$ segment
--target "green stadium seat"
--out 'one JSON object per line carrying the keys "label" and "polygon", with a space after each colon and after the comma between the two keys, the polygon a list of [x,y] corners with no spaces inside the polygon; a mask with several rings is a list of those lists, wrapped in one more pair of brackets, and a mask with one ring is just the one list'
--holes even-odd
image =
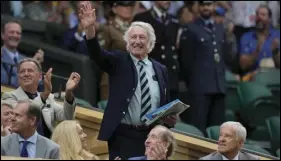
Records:
{"label": "green stadium seat", "polygon": [[271,117],[267,119],[266,120],[266,124],[269,131],[270,138],[271,142],[271,149],[274,154],[280,147],[280,117]]}
{"label": "green stadium seat", "polygon": [[181,131],[185,132],[186,133],[192,134],[197,136],[204,137],[204,134],[197,128],[191,125],[183,123],[184,122],[177,122],[175,125],[175,129]]}
{"label": "green stadium seat", "polygon": [[244,107],[255,100],[261,97],[272,97],[272,94],[270,90],[264,85],[258,84],[260,83],[250,82],[244,82],[239,84],[237,88],[238,95],[241,102],[242,107]]}
{"label": "green stadium seat", "polygon": [[206,130],[208,139],[209,138],[213,140],[218,141],[220,134],[220,126],[213,126],[206,128]]}
{"label": "green stadium seat", "polygon": [[278,69],[270,69],[272,70],[263,71],[259,72],[255,75],[253,79],[255,82],[263,84],[269,87],[280,87],[280,70]]}
{"label": "green stadium seat", "polygon": [[78,106],[84,107],[85,108],[92,109],[93,108],[91,104],[88,102],[82,99],[76,98],[75,99],[75,100]]}
{"label": "green stadium seat", "polygon": [[246,149],[256,152],[268,155],[271,155],[270,152],[269,152],[266,150],[258,146],[254,145],[245,144],[244,143],[243,148]]}
{"label": "green stadium seat", "polygon": [[101,100],[103,101],[99,101],[97,105],[98,107],[99,108],[103,110],[105,110],[106,106],[108,101],[106,100]]}
{"label": "green stadium seat", "polygon": [[235,112],[231,110],[227,109],[226,110],[225,117],[226,121],[236,121],[237,120],[236,117]]}
{"label": "green stadium seat", "polygon": [[280,149],[278,149],[276,153],[277,153],[277,157],[281,158],[280,157]]}

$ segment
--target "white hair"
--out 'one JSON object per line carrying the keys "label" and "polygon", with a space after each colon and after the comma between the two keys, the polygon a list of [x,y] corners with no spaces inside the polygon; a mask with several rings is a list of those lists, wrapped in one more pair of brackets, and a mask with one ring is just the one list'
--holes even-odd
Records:
{"label": "white hair", "polygon": [[246,140],[247,134],[246,128],[241,124],[242,123],[232,121],[229,121],[224,123],[220,126],[222,127],[226,126],[231,127],[234,129],[236,133],[236,137],[237,137],[243,140],[244,141]]}
{"label": "white hair", "polygon": [[125,33],[123,37],[127,45],[126,46],[127,50],[129,50],[129,34],[132,29],[133,28],[137,26],[142,27],[146,32],[148,36],[148,42],[149,40],[148,47],[148,53],[150,53],[153,49],[155,45],[156,41],[155,31],[154,30],[152,26],[148,23],[143,22],[139,21],[135,21],[137,22],[133,22]]}

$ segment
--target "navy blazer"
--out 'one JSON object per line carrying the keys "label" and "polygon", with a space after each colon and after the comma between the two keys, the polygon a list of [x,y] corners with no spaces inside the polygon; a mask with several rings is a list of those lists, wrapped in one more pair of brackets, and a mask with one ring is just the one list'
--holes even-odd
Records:
{"label": "navy blazer", "polygon": [[[181,36],[180,48],[180,52],[181,66],[183,68],[183,72],[184,76],[189,92],[197,94],[216,94],[220,93],[224,94],[225,92],[226,81],[225,80],[225,69],[224,58],[226,53],[226,49],[230,50],[232,45],[225,41],[225,34],[223,26],[218,24],[214,24],[215,30],[213,31],[209,30],[205,25],[203,20],[199,18],[194,22],[186,26]],[[220,55],[220,62],[215,61],[214,57],[215,53]]]}
{"label": "navy blazer", "polygon": [[[120,51],[109,52],[105,50],[101,49],[96,37],[85,42],[87,46],[90,59],[95,61],[98,66],[104,71],[108,73],[109,77],[109,96],[107,106],[105,110],[99,134],[98,139],[106,141],[110,138],[128,111],[129,104],[137,86],[138,80],[137,70],[129,53]],[[160,92],[160,106],[167,104],[169,100],[168,76],[166,67],[154,60],[150,59],[153,65],[156,75],[157,80],[159,84]]]}
{"label": "navy blazer", "polygon": [[77,32],[78,26],[78,25],[75,27],[67,30],[67,31],[64,35],[63,39],[62,46],[64,49],[69,50],[76,53],[81,54],[87,55],[88,54],[87,52],[87,48],[84,41],[78,41],[75,37],[75,33]]}

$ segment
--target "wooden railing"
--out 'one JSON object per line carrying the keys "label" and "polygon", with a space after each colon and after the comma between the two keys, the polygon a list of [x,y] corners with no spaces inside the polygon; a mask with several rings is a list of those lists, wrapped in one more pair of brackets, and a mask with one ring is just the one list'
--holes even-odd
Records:
{"label": "wooden railing", "polygon": [[[97,136],[99,132],[100,127],[103,116],[103,112],[98,109],[88,109],[77,106],[75,113],[75,119],[79,121],[88,137],[88,145],[90,145],[90,150],[102,159],[108,159],[108,148],[106,142],[97,140]],[[214,142],[206,138],[202,138],[189,134],[183,133],[172,129],[173,134],[176,139],[177,147],[175,152],[171,159],[184,160],[197,159],[204,156],[209,154],[217,150],[217,144]],[[254,152],[246,150],[248,152],[259,156],[263,160],[267,160],[278,159],[271,156],[268,156]],[[5,92],[13,90],[13,89],[1,86],[1,92]],[[62,103],[63,102],[57,102]]]}

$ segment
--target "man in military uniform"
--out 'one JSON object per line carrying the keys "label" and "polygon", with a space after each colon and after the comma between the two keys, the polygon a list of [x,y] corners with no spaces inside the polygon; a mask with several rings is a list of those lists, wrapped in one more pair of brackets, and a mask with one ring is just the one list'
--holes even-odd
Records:
{"label": "man in military uniform", "polygon": [[207,126],[219,125],[224,122],[225,110],[225,66],[223,57],[227,56],[226,49],[231,52],[231,46],[232,42],[231,37],[225,34],[223,26],[215,23],[211,17],[213,12],[213,1],[199,1],[200,5],[200,17],[193,22],[187,25],[182,34],[180,45],[180,60],[182,69],[184,74],[184,78],[188,89],[188,104],[190,104],[191,108],[181,114],[182,121],[192,124],[198,128],[203,132],[205,132]]}
{"label": "man in military uniform", "polygon": [[[128,28],[132,19],[133,13],[133,8],[136,2],[132,1],[116,1],[111,4],[112,6],[112,10],[114,14],[115,15],[113,20],[108,22],[108,24],[100,28],[100,31],[97,36],[100,44],[103,48],[110,51],[113,50],[119,50],[126,51],[126,43],[123,38],[123,36],[125,32]],[[107,100],[108,98],[109,88],[108,77],[107,73],[103,73],[101,78],[100,87],[100,99],[103,100]]]}
{"label": "man in military uniform", "polygon": [[174,17],[168,14],[167,12],[170,6],[170,1],[155,1],[151,10],[136,15],[133,21],[141,21],[149,23],[152,25],[155,31],[156,38],[156,42],[155,47],[150,54],[150,57],[156,60],[162,64],[165,65],[168,70],[169,79],[170,93],[171,99],[177,99],[178,95],[179,69],[178,57],[176,45],[177,37],[179,28],[179,24],[178,20]]}

